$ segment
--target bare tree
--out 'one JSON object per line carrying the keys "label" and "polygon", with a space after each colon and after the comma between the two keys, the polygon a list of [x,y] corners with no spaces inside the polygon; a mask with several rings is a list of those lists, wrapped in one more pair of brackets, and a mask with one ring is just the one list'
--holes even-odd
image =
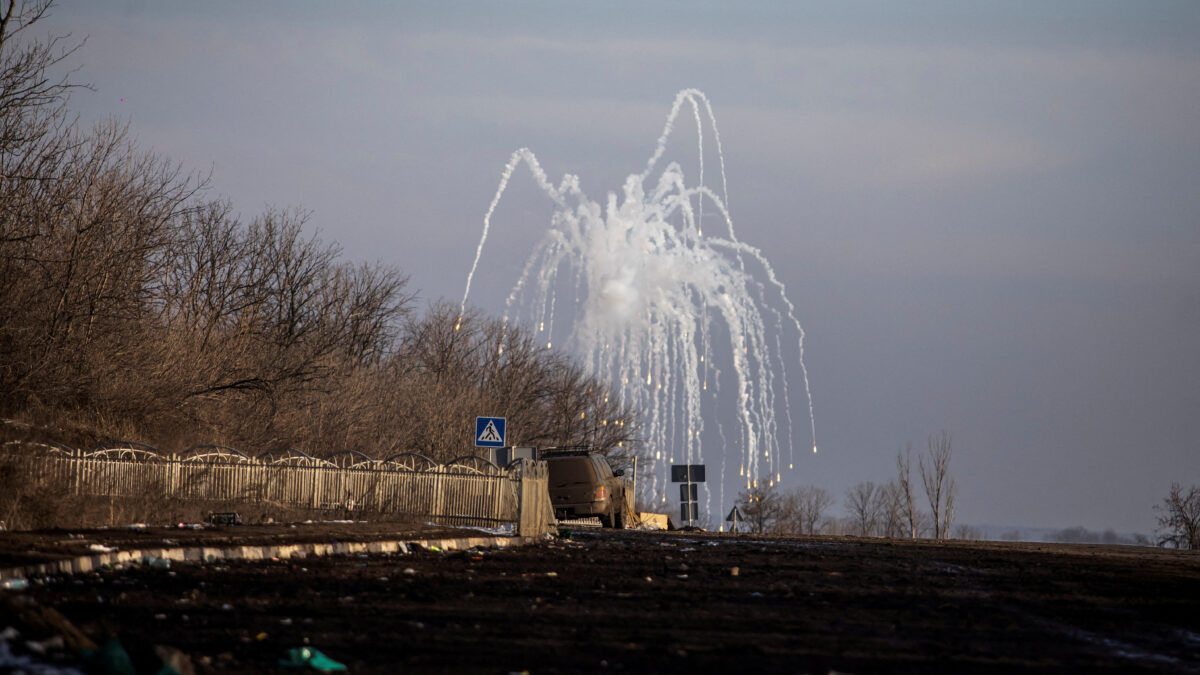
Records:
{"label": "bare tree", "polygon": [[779,493],[771,482],[759,482],[758,484],[740,493],[739,498],[742,513],[753,532],[760,533],[769,531],[774,527],[780,511],[781,501]]}
{"label": "bare tree", "polygon": [[795,534],[818,534],[821,528],[821,524],[827,510],[833,503],[833,498],[827,490],[818,486],[806,485],[785,493],[782,498],[775,528],[781,532]]}
{"label": "bare tree", "polygon": [[855,485],[848,490],[845,498],[846,508],[854,533],[860,536],[871,536],[876,534],[880,516],[880,503],[877,497],[878,488],[873,481],[865,481]]}
{"label": "bare tree", "polygon": [[876,497],[880,516],[879,523],[879,531],[884,536],[893,538],[907,536],[909,529],[909,524],[906,518],[904,498],[899,485],[894,481],[890,481],[876,490]]}
{"label": "bare tree", "polygon": [[1180,549],[1200,550],[1200,486],[1192,486],[1185,491],[1178,483],[1171,485],[1170,493],[1164,498],[1163,503],[1154,508],[1159,511],[1158,524],[1159,546],[1168,546]]}
{"label": "bare tree", "polygon": [[949,538],[953,523],[956,494],[955,482],[949,471],[949,465],[952,454],[952,443],[950,434],[945,431],[929,436],[926,454],[919,457],[919,469],[926,495],[930,508],[934,538],[939,539]]}
{"label": "bare tree", "polygon": [[911,464],[912,444],[908,443],[904,449],[898,452],[896,457],[897,475],[896,488],[898,496],[902,504],[902,510],[907,526],[907,533],[910,538],[916,538],[918,534],[919,513],[914,496],[911,480]]}
{"label": "bare tree", "polygon": [[983,531],[976,527],[960,524],[954,527],[953,539],[972,541],[978,541],[984,539]]}

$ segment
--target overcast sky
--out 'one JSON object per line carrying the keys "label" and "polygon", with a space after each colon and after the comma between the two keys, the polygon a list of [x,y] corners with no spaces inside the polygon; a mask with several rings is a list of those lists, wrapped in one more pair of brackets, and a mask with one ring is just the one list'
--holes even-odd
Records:
{"label": "overcast sky", "polygon": [[[72,100],[83,121],[126,119],[144,147],[212,175],[210,196],[227,198],[248,218],[270,205],[311,209],[311,226],[355,259],[382,260],[408,272],[423,301],[460,298],[485,213],[510,152],[530,147],[552,178],[573,172],[596,200],[644,167],[677,90],[695,86],[711,99],[725,149],[730,207],[741,239],[767,252],[804,324],[821,455],[803,457],[784,484],[821,484],[839,497],[856,481],[890,479],[896,449],[943,429],[953,434],[959,523],[1153,531],[1156,505],[1174,482],[1200,482],[1200,2],[693,2],[93,2],[61,0],[44,29],[86,37],[77,78],[95,86]],[[472,302],[497,314],[533,242],[549,226],[550,203],[519,170],[497,214]],[[696,132],[682,122],[677,137],[685,150]]]}

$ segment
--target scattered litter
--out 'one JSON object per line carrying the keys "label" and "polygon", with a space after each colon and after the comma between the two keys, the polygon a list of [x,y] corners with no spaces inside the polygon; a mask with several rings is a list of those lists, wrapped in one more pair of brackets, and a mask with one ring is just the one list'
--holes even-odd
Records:
{"label": "scattered litter", "polygon": [[260,642],[265,640],[269,637],[268,633],[264,632],[260,632],[255,636],[255,640]]}
{"label": "scattered litter", "polygon": [[82,675],[80,670],[68,667],[62,667],[36,662],[31,657],[23,655],[14,655],[8,642],[0,639],[0,672],[10,673],[25,673],[41,675]]}
{"label": "scattered litter", "polygon": [[209,524],[223,526],[239,526],[243,524],[240,514],[236,512],[209,512],[207,516],[207,520]]}
{"label": "scattered litter", "polygon": [[291,618],[285,618],[287,617],[280,619],[280,624],[284,626],[288,626],[292,625],[293,621]]}
{"label": "scattered litter", "polygon": [[553,578],[558,576],[557,572],[550,571],[552,572],[547,572],[546,571],[545,576]]}
{"label": "scattered litter", "polygon": [[679,574],[675,577],[681,580],[685,580],[689,578],[687,574]]}
{"label": "scattered litter", "polygon": [[411,568],[405,568],[403,572],[403,574],[407,575],[409,576],[416,575],[416,571],[415,569],[410,567]]}
{"label": "scattered litter", "polygon": [[443,552],[441,548],[435,545],[429,545],[428,550],[435,553],[441,553]]}
{"label": "scattered litter", "polygon": [[8,590],[24,590],[28,588],[29,584],[27,579],[18,577],[18,578],[7,579],[0,583],[0,588]]}
{"label": "scattered litter", "polygon": [[319,651],[310,647],[301,647],[288,650],[286,659],[280,659],[278,663],[283,667],[300,668],[309,668],[318,672],[324,673],[346,671],[346,666],[328,657]]}
{"label": "scattered litter", "polygon": [[730,569],[730,576],[735,577],[739,576],[740,572],[740,571],[739,567],[735,566]]}
{"label": "scattered litter", "polygon": [[497,536],[513,536],[515,533],[515,528],[512,523],[490,528],[474,526],[449,526],[450,529],[461,529],[477,531]]}
{"label": "scattered litter", "polygon": [[65,643],[62,635],[57,635],[42,641],[27,641],[25,644],[26,648],[38,655],[44,655],[50,650],[59,651],[65,649]]}
{"label": "scattered litter", "polygon": [[112,552],[117,550],[117,548],[108,546],[101,544],[90,544],[88,548],[90,551],[99,552]]}
{"label": "scattered litter", "polygon": [[762,593],[757,591],[755,592],[750,593],[750,597],[755,598],[759,598],[763,597]]}
{"label": "scattered litter", "polygon": [[150,525],[146,523],[133,523],[125,526],[125,529],[136,532],[143,532],[150,528]]}
{"label": "scattered litter", "polygon": [[232,605],[227,603],[223,603],[221,607],[221,610],[226,611],[231,611],[234,609]]}

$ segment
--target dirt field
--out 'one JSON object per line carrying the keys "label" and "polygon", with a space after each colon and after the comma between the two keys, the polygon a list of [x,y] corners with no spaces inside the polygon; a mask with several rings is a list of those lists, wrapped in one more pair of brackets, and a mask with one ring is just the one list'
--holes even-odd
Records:
{"label": "dirt field", "polygon": [[134,650],[167,643],[189,655],[198,672],[297,672],[277,665],[289,648],[310,645],[356,672],[809,672],[1200,672],[1200,554],[1119,547],[833,539],[761,539],[708,534],[580,531],[565,539],[522,548],[445,554],[436,552],[259,562],[177,564],[168,569],[144,567],[38,580],[22,594],[54,608],[95,641],[113,633]]}

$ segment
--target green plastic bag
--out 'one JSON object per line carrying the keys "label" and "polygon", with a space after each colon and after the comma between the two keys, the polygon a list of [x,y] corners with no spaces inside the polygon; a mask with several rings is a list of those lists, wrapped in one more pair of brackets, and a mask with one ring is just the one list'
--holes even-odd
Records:
{"label": "green plastic bag", "polygon": [[333,660],[323,654],[318,650],[307,647],[288,649],[288,659],[279,659],[279,665],[286,667],[305,668],[310,668],[318,672],[325,673],[346,671],[347,667],[343,664]]}
{"label": "green plastic bag", "polygon": [[96,650],[87,650],[83,651],[84,665],[89,673],[95,673],[103,675],[136,675],[134,667],[128,654],[119,640],[114,637],[110,639]]}

